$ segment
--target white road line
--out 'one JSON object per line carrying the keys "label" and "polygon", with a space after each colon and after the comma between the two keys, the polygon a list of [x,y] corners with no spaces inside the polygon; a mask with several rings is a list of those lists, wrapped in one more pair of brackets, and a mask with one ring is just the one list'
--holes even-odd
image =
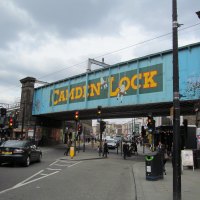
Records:
{"label": "white road line", "polygon": [[50,164],[49,166],[51,166],[58,162],[60,160],[56,160],[56,161]]}
{"label": "white road line", "polygon": [[45,168],[48,170],[54,170],[58,171],[62,169],[57,169],[49,168]]}
{"label": "white road line", "polygon": [[70,163],[74,163],[78,161],[74,161],[64,160],[59,160],[59,162]]}
{"label": "white road line", "polygon": [[[2,194],[9,191],[13,190],[26,185],[39,180],[55,174],[59,172],[60,172],[61,169],[57,169],[47,168],[46,169],[50,170],[54,170],[56,171],[49,174],[48,174],[41,173],[45,171],[43,170],[41,170],[35,174],[24,180],[12,187],[4,190],[0,191],[0,194]],[[59,162],[59,160],[56,160],[56,161],[50,164],[49,166],[55,165],[62,166],[71,167],[76,165],[82,162],[82,161],[77,162],[71,165],[63,165],[55,164]],[[41,177],[31,180],[29,180],[36,176],[38,175],[42,175]],[[72,162],[67,162],[70,163]]]}
{"label": "white road line", "polygon": [[75,162],[77,161],[65,160],[58,160],[61,162],[67,162],[68,163]]}
{"label": "white road line", "polygon": [[14,188],[10,188],[5,190],[0,191],[0,194],[2,194],[11,190],[16,189]]}
{"label": "white road line", "polygon": [[57,164],[53,164],[57,166],[61,166],[66,167],[70,165],[67,165]]}
{"label": "white road line", "polygon": [[30,181],[26,182],[26,181],[31,179],[33,177],[37,175],[43,171],[45,170],[42,170],[32,176],[21,182],[10,188],[0,191],[0,194],[2,194],[9,191],[13,190],[28,184],[39,180],[45,178],[54,174],[58,173],[59,171],[54,172],[45,176],[40,177]]}
{"label": "white road line", "polygon": [[22,181],[13,187],[17,187],[17,186],[22,184],[27,181],[39,174],[43,172],[45,170],[40,170],[40,171],[26,179]]}
{"label": "white road line", "polygon": [[39,175],[46,176],[50,174],[46,174],[42,173]]}
{"label": "white road line", "polygon": [[39,180],[47,177],[55,174],[59,172],[60,171],[55,171],[57,172],[54,172],[45,176],[40,177],[30,181],[24,183],[18,184],[12,188],[14,189],[28,184]]}
{"label": "white road line", "polygon": [[73,164],[67,167],[71,167],[76,165],[82,162],[83,161],[79,161],[79,162]]}

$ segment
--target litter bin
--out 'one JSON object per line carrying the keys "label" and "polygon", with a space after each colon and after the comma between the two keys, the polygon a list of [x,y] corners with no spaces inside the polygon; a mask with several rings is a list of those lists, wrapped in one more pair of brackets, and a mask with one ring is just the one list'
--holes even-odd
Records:
{"label": "litter bin", "polygon": [[163,160],[162,155],[156,152],[152,152],[154,153],[147,154],[145,157],[146,165],[146,180],[154,180],[163,179]]}

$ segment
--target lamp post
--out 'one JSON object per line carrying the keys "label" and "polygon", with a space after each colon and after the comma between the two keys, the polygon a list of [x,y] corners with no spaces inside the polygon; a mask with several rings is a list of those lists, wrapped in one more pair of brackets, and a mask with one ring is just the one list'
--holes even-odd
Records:
{"label": "lamp post", "polygon": [[172,0],[172,9],[173,15],[172,13],[173,37],[173,106],[174,110],[173,121],[173,200],[181,200],[181,166],[180,151],[181,153],[180,146],[180,110],[179,89],[179,78],[178,57],[178,33],[177,28],[178,30],[179,25],[177,21],[177,2],[176,0]]}

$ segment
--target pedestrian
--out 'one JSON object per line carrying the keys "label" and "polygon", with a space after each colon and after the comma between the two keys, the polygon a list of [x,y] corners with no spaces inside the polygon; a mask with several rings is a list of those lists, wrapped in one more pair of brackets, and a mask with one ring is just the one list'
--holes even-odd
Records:
{"label": "pedestrian", "polygon": [[166,170],[165,165],[168,159],[167,149],[166,149],[165,145],[162,144],[160,140],[157,148],[157,150],[161,157],[162,161],[162,165],[164,174],[166,175]]}
{"label": "pedestrian", "polygon": [[103,158],[105,156],[107,158],[108,151],[108,147],[106,139],[104,142],[103,149]]}
{"label": "pedestrian", "polygon": [[70,138],[69,141],[67,143],[66,148],[66,152],[65,150],[64,155],[68,156],[69,150],[70,152],[70,148],[72,144],[72,142]]}
{"label": "pedestrian", "polygon": [[123,145],[123,155],[125,160],[128,154],[129,148],[129,144],[128,146],[127,140]]}
{"label": "pedestrian", "polygon": [[135,139],[133,139],[131,144],[131,148],[133,152],[134,155],[138,155],[137,148],[137,143]]}

